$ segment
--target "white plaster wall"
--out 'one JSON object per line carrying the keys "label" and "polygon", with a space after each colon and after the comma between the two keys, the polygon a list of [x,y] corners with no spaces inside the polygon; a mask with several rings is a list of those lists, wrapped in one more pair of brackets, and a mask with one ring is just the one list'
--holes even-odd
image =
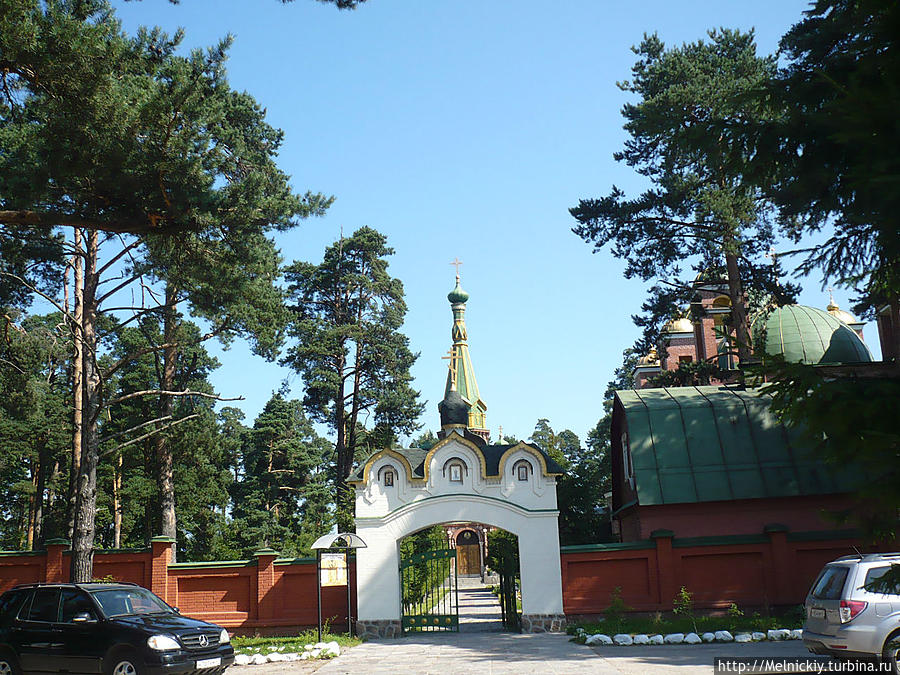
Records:
{"label": "white plaster wall", "polygon": [[357,550],[359,620],[400,619],[400,593],[398,543],[405,536],[435,524],[457,521],[477,521],[506,530],[519,537],[523,614],[563,614],[557,511],[531,511],[508,502],[477,495],[454,495],[438,495],[406,505],[381,518],[357,518],[357,532],[367,544],[367,548]]}

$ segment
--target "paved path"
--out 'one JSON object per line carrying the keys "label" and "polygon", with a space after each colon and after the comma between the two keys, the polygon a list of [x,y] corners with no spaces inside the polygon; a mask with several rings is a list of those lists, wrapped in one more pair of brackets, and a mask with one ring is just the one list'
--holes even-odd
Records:
{"label": "paved path", "polygon": [[230,669],[228,675],[299,675],[315,671],[316,675],[554,675],[636,675],[646,673],[676,673],[680,675],[708,675],[713,672],[712,661],[715,656],[757,656],[802,657],[809,654],[800,641],[773,643],[691,645],[671,645],[648,647],[603,647],[591,648],[575,644],[565,635],[495,633],[429,633],[392,640],[365,643],[320,666],[307,662],[252,666]]}
{"label": "paved path", "polygon": [[479,578],[459,577],[458,581],[459,589],[458,593],[459,609],[460,632],[497,632],[503,630],[499,600]]}

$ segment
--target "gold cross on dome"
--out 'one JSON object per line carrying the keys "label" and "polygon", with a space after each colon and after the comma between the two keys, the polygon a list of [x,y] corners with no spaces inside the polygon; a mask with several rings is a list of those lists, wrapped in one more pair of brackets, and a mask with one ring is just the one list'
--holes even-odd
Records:
{"label": "gold cross on dome", "polygon": [[457,258],[459,257],[455,257],[454,261],[451,262],[450,265],[455,266],[456,270],[456,276],[459,277],[459,267],[464,263]]}
{"label": "gold cross on dome", "polygon": [[440,358],[448,360],[448,367],[451,374],[451,378],[452,388],[455,389],[457,381],[457,367],[456,360],[458,357],[454,349],[448,351],[447,356],[443,356]]}

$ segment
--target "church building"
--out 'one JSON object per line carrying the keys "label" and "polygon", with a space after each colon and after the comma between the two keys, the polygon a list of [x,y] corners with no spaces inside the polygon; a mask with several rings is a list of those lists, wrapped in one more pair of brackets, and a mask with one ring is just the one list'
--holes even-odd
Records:
{"label": "church building", "polygon": [[[689,317],[671,320],[661,332],[658,348],[641,359],[634,371],[635,389],[616,392],[611,429],[613,529],[624,542],[649,539],[654,532],[667,531],[679,537],[761,534],[768,529],[781,528],[794,532],[823,532],[841,527],[829,514],[843,513],[853,508],[852,492],[861,478],[845,467],[838,471],[810,452],[769,410],[770,398],[757,388],[728,384],[738,365],[728,346],[724,317],[731,311],[725,284],[697,281]],[[832,298],[826,310],[790,304],[759,315],[751,324],[754,346],[792,362],[843,368],[866,368],[874,360],[862,337],[862,323],[838,307]],[[724,379],[707,386],[662,387],[655,384],[652,377],[677,369],[681,362],[717,361]]]}

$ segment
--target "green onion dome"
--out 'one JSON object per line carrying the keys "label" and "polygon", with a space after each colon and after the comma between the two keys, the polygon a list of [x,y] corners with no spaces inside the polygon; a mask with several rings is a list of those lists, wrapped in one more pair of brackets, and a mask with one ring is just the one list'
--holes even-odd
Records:
{"label": "green onion dome", "polygon": [[461,288],[459,278],[457,275],[456,282],[456,286],[447,296],[449,301],[454,304],[459,303],[466,303],[470,295]]}
{"label": "green onion dome", "polygon": [[810,364],[872,362],[873,358],[867,347],[856,333],[841,321],[825,311],[811,307],[799,305],[789,305],[772,310],[766,315],[759,316],[753,323],[754,342],[758,345],[764,344],[765,352],[769,355],[782,355],[787,362]]}

